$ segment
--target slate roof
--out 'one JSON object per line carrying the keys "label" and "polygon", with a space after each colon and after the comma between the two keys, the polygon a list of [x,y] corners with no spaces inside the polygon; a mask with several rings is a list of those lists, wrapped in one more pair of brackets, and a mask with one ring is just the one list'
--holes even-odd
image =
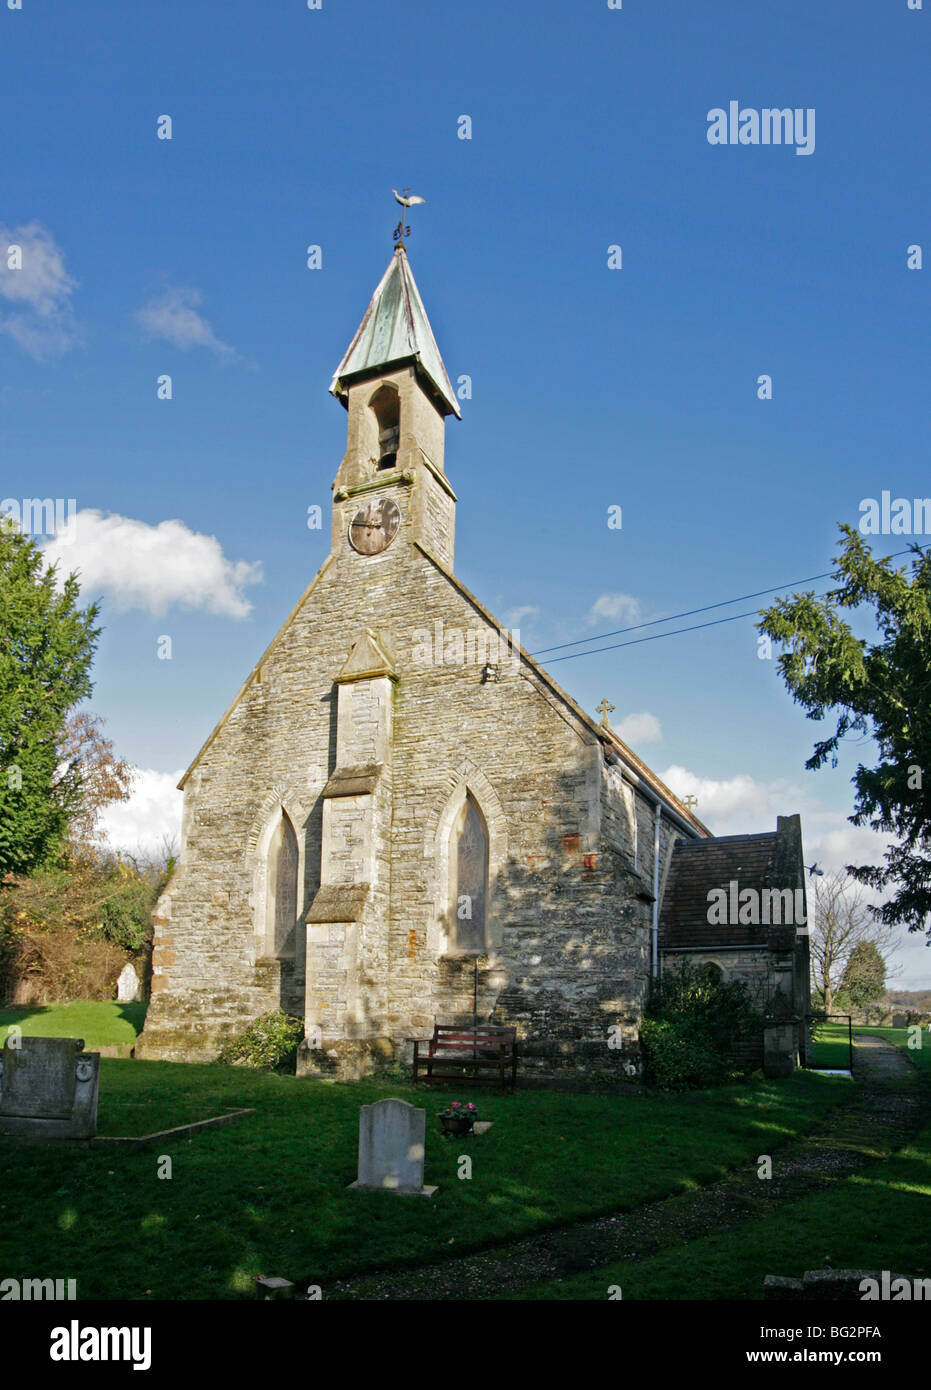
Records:
{"label": "slate roof", "polygon": [[375,291],[360,325],[335,373],[329,389],[339,399],[344,399],[348,382],[412,361],[438,397],[444,414],[452,413],[461,418],[459,407],[440,354],[403,245],[399,245]]}
{"label": "slate roof", "polygon": [[[785,929],[742,925],[713,925],[708,922],[709,890],[727,887],[735,879],[741,891],[747,887],[761,892],[763,888],[795,887],[795,882],[777,867],[778,831],[756,834],[677,841],[668,874],[660,919],[659,939],[660,949],[777,945],[775,935],[785,936]],[[789,928],[790,939],[795,928]]]}

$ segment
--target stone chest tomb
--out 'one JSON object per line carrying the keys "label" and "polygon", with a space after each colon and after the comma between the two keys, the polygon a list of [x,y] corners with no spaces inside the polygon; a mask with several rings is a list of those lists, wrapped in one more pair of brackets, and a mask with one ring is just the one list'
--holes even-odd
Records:
{"label": "stone chest tomb", "polygon": [[0,1134],[50,1139],[92,1139],[96,1129],[99,1071],[99,1053],[85,1053],[83,1040],[70,1038],[33,1038],[10,1036],[0,1054]]}

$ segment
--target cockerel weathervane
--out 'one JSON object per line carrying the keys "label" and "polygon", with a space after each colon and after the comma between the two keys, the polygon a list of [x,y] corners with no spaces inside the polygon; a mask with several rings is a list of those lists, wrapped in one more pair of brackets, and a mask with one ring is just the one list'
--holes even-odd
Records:
{"label": "cockerel weathervane", "polygon": [[396,243],[403,244],[405,238],[409,237],[411,229],[409,225],[405,225],[404,219],[405,215],[405,210],[416,204],[423,204],[426,200],[418,195],[410,195],[409,187],[405,187],[402,195],[396,189],[392,189],[395,200],[402,206],[402,212],[400,220],[393,232],[393,238]]}

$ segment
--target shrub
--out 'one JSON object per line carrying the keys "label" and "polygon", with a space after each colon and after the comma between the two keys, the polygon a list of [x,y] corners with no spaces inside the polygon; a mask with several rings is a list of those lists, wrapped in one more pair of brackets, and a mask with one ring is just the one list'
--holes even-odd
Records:
{"label": "shrub", "polygon": [[150,949],[152,933],[152,915],[157,896],[156,888],[123,864],[111,872],[111,880],[108,885],[109,895],[100,906],[100,921],[97,929],[100,936],[130,953],[137,953]]}
{"label": "shrub", "polygon": [[118,975],[130,955],[144,978],[148,973],[152,934],[152,912],[159,892],[170,872],[170,864],[139,864],[74,848],[57,863],[26,877],[7,877],[0,892],[0,1001],[45,1002],[74,998],[113,999]]}
{"label": "shrub", "polygon": [[89,936],[68,925],[54,930],[41,928],[27,921],[7,930],[8,958],[4,963],[2,996],[17,1004],[47,1003],[78,999],[105,1000],[113,998],[116,979],[127,960],[125,952],[111,942]]}
{"label": "shrub", "polygon": [[239,1065],[261,1070],[294,1071],[297,1048],[304,1035],[304,1020],[287,1015],[279,1009],[260,1017],[241,1034],[226,1044],[216,1059],[218,1063],[226,1065]]}
{"label": "shrub", "polygon": [[680,1021],[663,1020],[646,1017],[642,1022],[640,1036],[650,1082],[664,1089],[678,1089],[693,1088],[717,1084],[727,1079],[731,1069],[728,1061],[717,1052],[706,1037],[696,1033]]}
{"label": "shrub", "polygon": [[658,1086],[674,1089],[715,1085],[727,1079],[737,1071],[730,1055],[735,1042],[742,1036],[761,1027],[762,1021],[752,1004],[745,986],[739,982],[717,980],[701,968],[684,962],[675,969],[668,969],[654,984],[640,1034],[649,1080]]}

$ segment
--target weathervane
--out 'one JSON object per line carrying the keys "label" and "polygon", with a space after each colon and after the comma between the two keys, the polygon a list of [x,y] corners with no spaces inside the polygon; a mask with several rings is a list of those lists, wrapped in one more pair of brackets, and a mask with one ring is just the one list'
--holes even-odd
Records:
{"label": "weathervane", "polygon": [[[418,195],[410,195],[409,187],[405,187],[402,195],[395,189],[391,189],[397,202],[405,209],[417,204],[425,204],[425,199]],[[402,210],[401,218],[393,233],[393,241],[403,244],[405,238],[409,236],[411,229],[409,225],[405,225],[404,218],[405,214]]]}

